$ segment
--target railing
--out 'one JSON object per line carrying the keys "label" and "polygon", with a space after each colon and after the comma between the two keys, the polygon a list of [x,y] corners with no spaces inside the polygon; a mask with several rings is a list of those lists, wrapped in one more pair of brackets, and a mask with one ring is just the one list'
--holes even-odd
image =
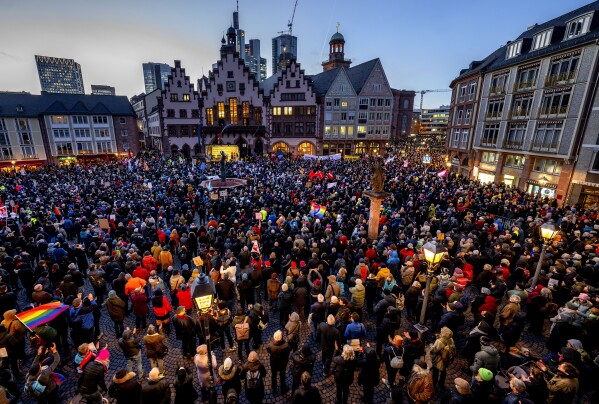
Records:
{"label": "railing", "polygon": [[566,82],[573,80],[576,72],[574,71],[568,71],[570,72],[559,73],[547,76],[545,79],[545,86],[550,86]]}
{"label": "railing", "polygon": [[505,94],[506,92],[505,86],[493,86],[495,87],[491,87],[489,91],[490,94]]}
{"label": "railing", "polygon": [[548,143],[540,142],[542,143],[537,142],[533,142],[531,148],[534,151],[555,152],[557,152],[559,142],[555,142],[547,144]]}
{"label": "railing", "polygon": [[485,113],[485,118],[488,119],[501,119],[503,111],[496,111],[494,112],[489,112]]}
{"label": "railing", "polygon": [[514,91],[527,90],[534,88],[536,81],[522,81],[514,84]]}
{"label": "railing", "polygon": [[497,138],[492,138],[494,139],[481,139],[480,144],[482,146],[491,147],[495,147],[497,143]]}
{"label": "railing", "polygon": [[510,111],[508,115],[508,119],[526,119],[530,117],[530,108],[528,111],[524,111],[520,109],[518,109],[514,111]]}
{"label": "railing", "polygon": [[523,145],[523,141],[513,141],[508,140],[504,141],[503,147],[507,149],[522,149]]}
{"label": "railing", "polygon": [[568,106],[560,106],[558,107],[543,108],[539,109],[539,115],[545,116],[552,115],[563,115],[567,113]]}

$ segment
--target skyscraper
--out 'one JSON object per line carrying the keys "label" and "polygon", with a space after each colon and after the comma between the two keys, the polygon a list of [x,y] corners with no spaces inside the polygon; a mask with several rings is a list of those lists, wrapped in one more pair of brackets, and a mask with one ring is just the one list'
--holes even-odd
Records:
{"label": "skyscraper", "polygon": [[52,93],[77,94],[84,94],[84,89],[80,65],[72,59],[57,58],[45,56],[35,55],[36,63],[42,91]]}
{"label": "skyscraper", "polygon": [[236,50],[239,54],[241,59],[245,61],[246,52],[245,51],[246,47],[245,40],[245,31],[239,27],[239,13],[238,8],[233,14],[233,27],[236,32]]}
{"label": "skyscraper", "polygon": [[153,91],[157,89],[164,89],[164,83],[168,81],[168,77],[171,73],[171,68],[168,64],[148,62],[142,64],[143,70],[145,89],[145,93],[148,94]]}
{"label": "skyscraper", "polygon": [[262,81],[266,79],[267,72],[266,71],[266,59],[261,57],[260,56],[260,39],[250,39],[248,44],[245,45],[245,61],[246,65],[259,81]]}
{"label": "skyscraper", "polygon": [[272,74],[276,74],[279,69],[279,63],[281,55],[285,52],[285,58],[287,59],[292,58],[297,59],[297,37],[287,34],[282,34],[272,39]]}

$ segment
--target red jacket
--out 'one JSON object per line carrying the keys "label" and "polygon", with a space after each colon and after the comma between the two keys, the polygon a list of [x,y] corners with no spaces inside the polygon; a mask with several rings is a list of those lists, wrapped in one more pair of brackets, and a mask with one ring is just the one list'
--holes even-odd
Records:
{"label": "red jacket", "polygon": [[186,289],[188,290],[179,290],[176,295],[180,306],[184,306],[186,310],[191,310],[193,307],[193,302],[191,296],[190,289]]}
{"label": "red jacket", "polygon": [[162,307],[154,307],[154,312],[157,317],[161,317],[166,316],[170,311],[171,313],[172,309],[171,305],[166,297],[167,296],[162,296]]}
{"label": "red jacket", "polygon": [[137,278],[144,279],[142,280],[148,281],[149,279],[149,271],[144,268],[140,266],[139,266],[133,271],[132,276],[132,277]]}
{"label": "red jacket", "polygon": [[151,255],[146,255],[142,260],[142,266],[149,272],[157,270],[158,265],[158,261]]}

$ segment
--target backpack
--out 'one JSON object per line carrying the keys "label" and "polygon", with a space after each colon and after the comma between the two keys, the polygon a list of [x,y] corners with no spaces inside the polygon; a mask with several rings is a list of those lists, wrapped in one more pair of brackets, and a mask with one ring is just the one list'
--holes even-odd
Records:
{"label": "backpack", "polygon": [[248,323],[247,322],[247,316],[243,323],[237,324],[235,326],[235,333],[237,341],[245,341],[250,339],[250,327]]}
{"label": "backpack", "polygon": [[454,344],[446,344],[441,351],[441,358],[445,364],[446,363],[447,363],[455,358],[456,353],[456,349]]}
{"label": "backpack", "polygon": [[24,387],[24,393],[30,397],[39,397],[45,392],[46,388],[46,386],[45,386],[39,382],[39,378],[41,377],[41,373],[35,380],[27,382]]}
{"label": "backpack", "polygon": [[262,387],[263,386],[263,382],[260,376],[260,372],[258,371],[254,372],[248,371],[246,374],[246,388],[249,389],[257,389]]}
{"label": "backpack", "polygon": [[226,313],[219,313],[217,317],[216,318],[216,323],[217,323],[219,327],[223,328],[223,327],[227,326],[230,321],[230,316],[228,312],[224,312]]}

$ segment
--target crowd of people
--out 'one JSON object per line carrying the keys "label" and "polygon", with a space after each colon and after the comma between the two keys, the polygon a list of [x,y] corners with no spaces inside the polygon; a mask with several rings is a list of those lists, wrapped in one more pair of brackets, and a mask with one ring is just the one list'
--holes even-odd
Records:
{"label": "crowd of people", "polygon": [[[599,376],[599,220],[596,207],[567,206],[505,185],[484,184],[454,174],[438,175],[443,166],[442,156],[432,152],[432,164],[422,165],[423,150],[404,156],[398,155],[385,160],[385,190],[392,194],[382,204],[378,237],[368,240],[369,199],[362,194],[369,186],[374,160],[342,161],[255,158],[227,164],[227,176],[246,179],[246,185],[229,189],[225,197],[200,184],[218,172],[218,165],[141,155],[130,160],[86,166],[46,167],[0,174],[0,197],[9,214],[0,231],[0,357],[0,404],[20,401],[98,403],[110,398],[119,403],[177,403],[207,401],[262,403],[267,395],[287,397],[292,402],[330,402],[318,385],[331,380],[336,387],[335,403],[361,402],[424,403],[441,400],[454,404],[484,402],[556,404],[599,400],[599,391],[592,381]],[[47,323],[30,330],[17,317],[17,313],[58,300],[70,308]],[[532,282],[542,254],[541,225],[552,221],[560,232],[548,243],[536,284]],[[208,284],[215,295],[211,309],[199,312],[194,303],[194,289]],[[433,273],[422,251],[425,243],[441,244],[447,251]],[[542,351],[530,349],[523,335],[544,343]],[[60,391],[76,379],[75,397]],[[116,355],[125,359],[117,370],[110,362]],[[427,332],[416,327],[424,310]],[[448,369],[458,367],[459,377],[448,377]],[[166,365],[177,356],[174,372]],[[431,292],[424,308],[427,283]]]}

